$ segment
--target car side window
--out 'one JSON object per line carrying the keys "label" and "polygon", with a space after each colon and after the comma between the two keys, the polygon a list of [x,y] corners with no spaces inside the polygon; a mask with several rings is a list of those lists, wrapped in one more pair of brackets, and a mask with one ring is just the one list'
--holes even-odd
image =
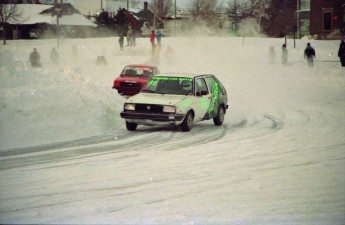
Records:
{"label": "car side window", "polygon": [[207,95],[209,93],[208,90],[205,80],[203,78],[199,78],[197,79],[196,80],[196,92],[202,95]]}
{"label": "car side window", "polygon": [[217,82],[211,77],[206,77],[205,79],[208,86],[211,94],[212,94],[212,88],[213,82]]}

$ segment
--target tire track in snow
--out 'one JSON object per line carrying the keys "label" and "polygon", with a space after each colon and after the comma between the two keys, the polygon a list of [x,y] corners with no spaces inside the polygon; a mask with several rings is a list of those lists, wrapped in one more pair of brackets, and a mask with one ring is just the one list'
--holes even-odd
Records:
{"label": "tire track in snow", "polygon": [[[8,150],[0,152],[0,170],[26,166],[30,165],[62,161],[68,159],[91,157],[98,155],[113,153],[118,153],[126,151],[138,152],[146,151],[152,149],[162,151],[170,151],[179,149],[190,146],[194,146],[203,144],[221,139],[227,133],[227,128],[225,125],[220,127],[200,123],[190,132],[186,133],[182,132],[178,129],[173,127],[145,128],[136,132],[122,133],[119,135],[113,135],[99,136],[67,142],[16,149]],[[131,155],[135,156],[136,154]]]}

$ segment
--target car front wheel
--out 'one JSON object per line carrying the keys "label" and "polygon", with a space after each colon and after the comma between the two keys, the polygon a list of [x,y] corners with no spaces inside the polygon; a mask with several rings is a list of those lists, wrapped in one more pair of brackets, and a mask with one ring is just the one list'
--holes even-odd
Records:
{"label": "car front wheel", "polygon": [[127,130],[131,131],[135,131],[137,127],[137,124],[135,123],[131,123],[127,121],[126,122],[126,126]]}
{"label": "car front wheel", "polygon": [[219,126],[223,124],[225,112],[224,108],[221,106],[220,105],[217,113],[217,116],[213,118],[214,124],[214,125]]}
{"label": "car front wheel", "polygon": [[191,130],[193,126],[193,122],[194,118],[193,114],[189,111],[185,117],[181,125],[180,126],[182,131],[187,132]]}

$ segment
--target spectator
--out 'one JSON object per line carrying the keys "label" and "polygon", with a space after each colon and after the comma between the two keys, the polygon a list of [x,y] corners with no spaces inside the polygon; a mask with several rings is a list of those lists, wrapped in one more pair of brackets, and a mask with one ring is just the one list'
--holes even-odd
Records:
{"label": "spectator", "polygon": [[269,49],[269,60],[271,64],[274,64],[275,62],[275,58],[276,56],[275,51],[273,46],[272,45]]}
{"label": "spectator", "polygon": [[314,65],[315,52],[314,48],[309,44],[311,43],[307,43],[307,46],[304,52],[304,58],[308,59],[307,60],[308,65],[309,67],[313,67]]}
{"label": "spectator", "polygon": [[282,63],[283,65],[287,65],[288,63],[288,50],[286,48],[286,44],[283,44],[282,47]]}
{"label": "spectator", "polygon": [[124,34],[120,34],[119,41],[118,39],[119,43],[121,52],[122,50],[123,52],[123,49],[124,45],[123,47],[124,41]]}
{"label": "spectator", "polygon": [[34,48],[29,57],[29,61],[30,61],[32,67],[41,67],[40,59],[40,55],[36,48]]}
{"label": "spectator", "polygon": [[101,56],[101,64],[104,65],[108,65],[107,61],[104,56]]}
{"label": "spectator", "polygon": [[107,65],[107,62],[104,56],[98,56],[96,60],[96,65]]}
{"label": "spectator", "polygon": [[157,31],[156,36],[157,41],[158,45],[161,45],[161,36],[162,36],[160,31]]}
{"label": "spectator", "polygon": [[131,41],[132,29],[130,26],[127,32],[127,46],[131,46]]}
{"label": "spectator", "polygon": [[53,47],[50,54],[50,59],[53,64],[58,64],[59,55],[55,47]]}
{"label": "spectator", "polygon": [[342,67],[345,67],[345,40],[342,40],[340,44],[338,52],[338,56],[340,59],[340,60]]}
{"label": "spectator", "polygon": [[150,35],[150,40],[153,51],[154,50],[155,40],[155,34],[153,30]]}
{"label": "spectator", "polygon": [[131,35],[131,46],[136,46],[136,31],[137,30],[133,29]]}

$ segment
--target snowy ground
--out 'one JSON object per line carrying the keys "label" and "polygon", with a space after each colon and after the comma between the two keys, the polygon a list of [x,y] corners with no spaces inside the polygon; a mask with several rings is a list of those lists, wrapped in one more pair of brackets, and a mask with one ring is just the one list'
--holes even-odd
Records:
{"label": "snowy ground", "polygon": [[[120,72],[124,65],[132,63],[149,63],[151,58],[149,39],[138,39],[136,47],[119,51],[117,38],[63,40],[60,44],[60,62],[58,66],[52,65],[49,60],[50,49],[57,44],[57,40],[29,40],[9,41],[0,48],[0,223],[45,223],[180,224],[317,224],[324,225],[345,224],[345,69],[341,68],[337,55],[339,41],[310,41],[316,50],[317,58],[314,68],[308,68],[303,60],[303,50],[308,40],[298,40],[294,49],[292,40],[288,40],[290,66],[282,66],[280,62],[282,39],[213,37],[187,38],[164,38],[159,65],[162,72],[181,72],[212,73],[218,76],[227,89],[230,107],[222,127],[215,127],[211,121],[197,123],[191,132],[185,133],[173,128],[159,128],[139,126],[137,132],[128,132],[119,114],[122,109],[124,98],[111,89],[113,80]],[[35,46],[41,54],[43,67],[34,69],[27,65],[28,56]],[[96,66],[94,62],[98,55],[104,55],[108,61],[108,66]],[[167,60],[164,53],[168,45],[174,47],[175,54],[172,60]],[[270,45],[276,49],[275,64],[269,63],[268,52]],[[74,43],[78,49],[78,56],[71,54]]]}

